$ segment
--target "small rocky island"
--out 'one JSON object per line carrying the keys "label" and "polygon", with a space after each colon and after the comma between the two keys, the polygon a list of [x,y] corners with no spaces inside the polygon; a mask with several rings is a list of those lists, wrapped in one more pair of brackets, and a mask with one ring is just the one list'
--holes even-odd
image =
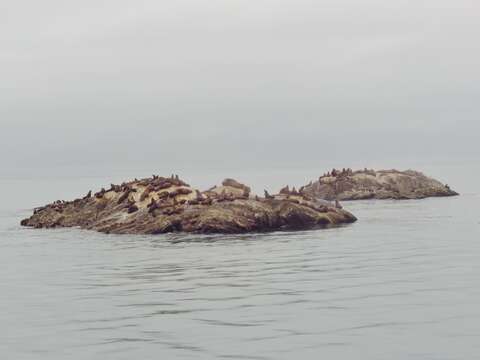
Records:
{"label": "small rocky island", "polygon": [[272,195],[265,191],[264,197],[252,196],[250,188],[232,179],[226,179],[222,184],[203,192],[193,188],[176,176],[166,177],[155,176],[151,178],[131,181],[118,185],[112,184],[108,190],[102,189],[94,194],[90,192],[82,198],[67,202],[58,200],[51,204],[35,209],[31,217],[22,221],[20,225],[39,228],[74,227],[115,234],[156,234],[174,232],[203,233],[238,233],[311,229],[355,222],[356,218],[350,213],[342,209],[338,204],[334,206],[327,202],[315,199],[305,194],[284,191],[280,194]]}
{"label": "small rocky island", "polygon": [[353,171],[349,169],[338,170],[334,169],[319,178],[317,182],[312,182],[302,188],[302,193],[310,197],[328,200],[396,199],[423,199],[429,197],[442,197],[459,195],[454,191],[448,186],[419,172],[411,170],[404,171],[390,170],[381,170],[379,171],[364,169],[365,170]]}

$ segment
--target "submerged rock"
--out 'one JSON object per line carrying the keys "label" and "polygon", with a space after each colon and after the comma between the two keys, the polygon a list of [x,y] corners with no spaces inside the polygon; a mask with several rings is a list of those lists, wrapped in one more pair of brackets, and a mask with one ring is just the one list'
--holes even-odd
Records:
{"label": "submerged rock", "polygon": [[404,171],[390,170],[379,170],[381,171],[367,170],[353,171],[350,169],[334,170],[322,176],[315,182],[308,185],[303,188],[303,192],[309,196],[329,200],[389,199],[421,199],[429,197],[433,197],[454,196],[459,194],[448,186],[419,172],[411,170]]}
{"label": "submerged rock", "polygon": [[330,205],[297,194],[293,197],[283,195],[271,196],[268,199],[250,195],[250,188],[232,179],[225,180],[221,186],[202,192],[191,187],[176,176],[168,178],[155,176],[152,178],[132,181],[118,185],[111,185],[109,190],[103,189],[92,196],[91,192],[85,197],[68,202],[58,201],[35,210],[31,217],[22,221],[20,225],[38,228],[77,227],[108,233],[123,234],[156,234],[174,232],[209,233],[237,233],[285,230],[301,230],[353,222],[357,219],[348,212]]}

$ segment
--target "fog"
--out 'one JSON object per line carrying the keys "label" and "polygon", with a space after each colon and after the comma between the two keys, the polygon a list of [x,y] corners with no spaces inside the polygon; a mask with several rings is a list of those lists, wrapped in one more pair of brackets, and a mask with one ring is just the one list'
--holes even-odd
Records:
{"label": "fog", "polygon": [[478,99],[480,91],[479,2],[463,0],[390,1],[378,0],[310,0],[210,1],[198,0],[163,1],[85,0],[80,2],[20,0],[0,3],[0,162],[3,175],[62,171],[80,174],[99,173],[106,175],[119,169],[149,169],[153,172],[181,171],[185,172],[280,171],[287,169],[313,168],[323,170],[332,165],[389,167],[477,160],[480,152],[478,142],[480,105]]}

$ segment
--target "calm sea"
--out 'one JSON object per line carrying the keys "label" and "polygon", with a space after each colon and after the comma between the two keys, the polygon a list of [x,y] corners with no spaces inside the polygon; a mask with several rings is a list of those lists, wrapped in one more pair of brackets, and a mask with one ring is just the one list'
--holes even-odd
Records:
{"label": "calm sea", "polygon": [[30,214],[32,207],[61,198],[69,199],[87,192],[94,185],[107,185],[111,179],[90,177],[5,177],[0,179],[1,196],[0,211],[0,285],[0,359],[357,359],[475,359],[480,357],[480,198],[478,190],[478,169],[454,167],[431,169],[430,174],[449,181],[451,186],[462,193],[461,197],[412,201],[366,201],[343,204],[360,219],[356,224],[327,230],[235,236],[164,235],[160,236],[125,236],[105,235],[76,229],[36,230],[21,228],[17,223]]}

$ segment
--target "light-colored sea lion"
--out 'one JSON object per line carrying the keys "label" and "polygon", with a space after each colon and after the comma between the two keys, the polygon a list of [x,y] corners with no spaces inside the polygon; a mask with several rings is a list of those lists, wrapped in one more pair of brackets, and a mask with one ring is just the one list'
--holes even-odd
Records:
{"label": "light-colored sea lion", "polygon": [[340,203],[336,198],[335,203],[335,208],[339,209],[343,209],[343,205],[342,207]]}

